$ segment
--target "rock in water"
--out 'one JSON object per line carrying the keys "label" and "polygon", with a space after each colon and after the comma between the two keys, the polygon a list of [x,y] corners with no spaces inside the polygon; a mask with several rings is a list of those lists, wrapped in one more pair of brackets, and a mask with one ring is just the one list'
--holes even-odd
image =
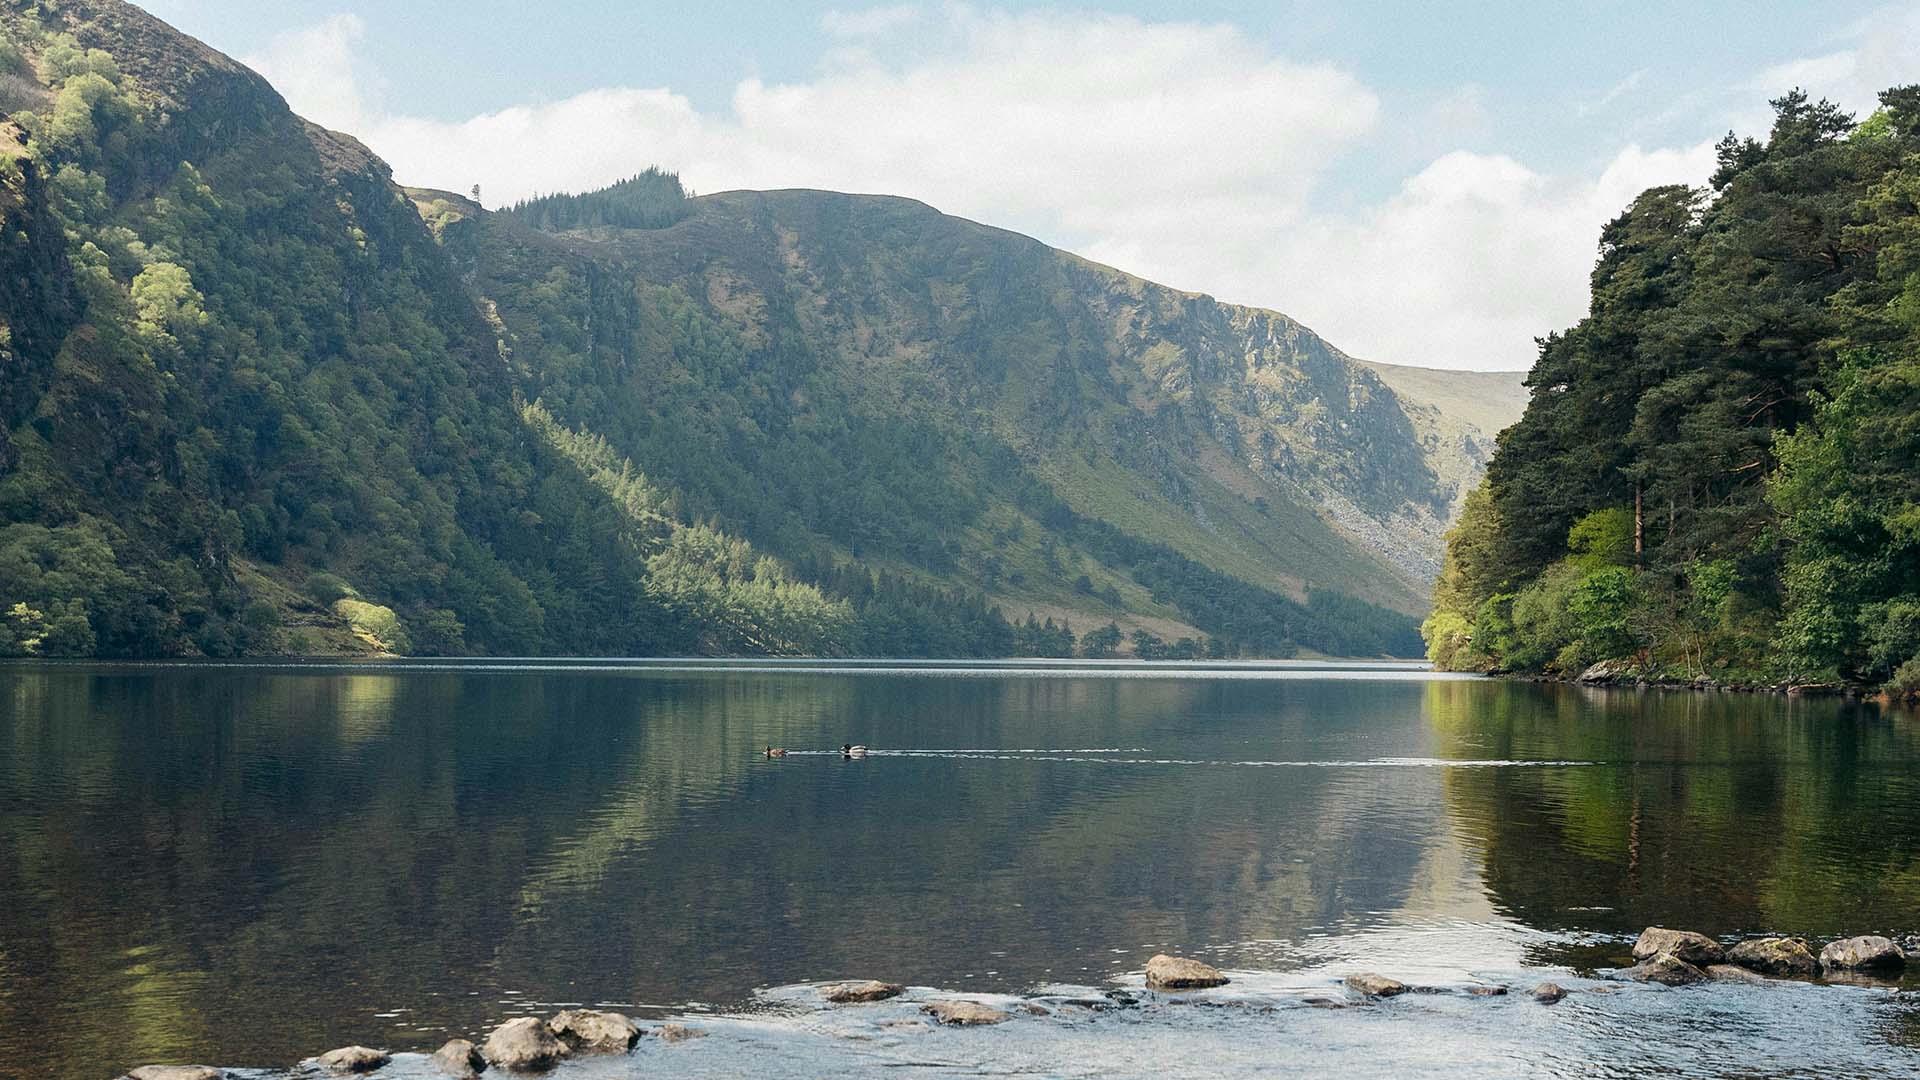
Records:
{"label": "rock in water", "polygon": [[1195,989],[1214,987],[1227,984],[1230,980],[1214,967],[1195,960],[1158,954],[1148,961],[1145,971],[1147,987],[1160,990]]}
{"label": "rock in water", "polygon": [[674,1043],[705,1037],[708,1033],[704,1030],[686,1027],[685,1025],[670,1022],[663,1024],[654,1030],[654,1034],[665,1043]]}
{"label": "rock in water", "polygon": [[884,1000],[897,996],[904,992],[904,985],[869,980],[836,984],[826,988],[826,1000],[837,1004],[852,1003],[863,1003]]}
{"label": "rock in water", "polygon": [[535,1017],[519,1017],[501,1024],[490,1034],[482,1048],[482,1054],[490,1065],[525,1071],[542,1071],[550,1068],[569,1053],[567,1046],[553,1035],[546,1023]]}
{"label": "rock in water", "polygon": [[1699,933],[1647,927],[1635,943],[1632,955],[1636,961],[1643,961],[1662,955],[1668,955],[1695,966],[1722,963],[1726,960],[1725,950],[1716,941]]}
{"label": "rock in water", "polygon": [[1347,988],[1369,997],[1393,997],[1407,992],[1410,988],[1404,983],[1372,973],[1365,973],[1347,977],[1344,982]]}
{"label": "rock in water", "polygon": [[1501,985],[1470,985],[1466,991],[1469,995],[1481,997],[1506,996],[1509,992],[1508,987]]}
{"label": "rock in water", "polygon": [[1829,943],[1820,953],[1819,962],[1822,969],[1837,970],[1891,969],[1905,967],[1906,954],[1888,938],[1868,935]]}
{"label": "rock in water", "polygon": [[1537,985],[1530,991],[1530,995],[1537,1001],[1544,1004],[1554,1004],[1563,999],[1567,993],[1565,989],[1554,983],[1549,982]]}
{"label": "rock in water", "polygon": [[391,1056],[382,1051],[356,1045],[333,1050],[319,1056],[318,1064],[327,1070],[338,1073],[357,1073],[370,1072],[391,1062]]}
{"label": "rock in water", "polygon": [[452,1039],[432,1055],[431,1062],[442,1072],[452,1077],[471,1078],[485,1070],[487,1063],[472,1042],[464,1039]]}
{"label": "rock in water", "polygon": [[1670,954],[1662,953],[1620,973],[1623,977],[1636,981],[1654,983],[1669,986],[1689,985],[1706,981],[1708,976],[1696,966]]}
{"label": "rock in water", "polygon": [[1770,937],[1741,941],[1727,951],[1728,959],[1733,963],[1755,971],[1777,975],[1811,975],[1817,970],[1818,962],[1804,940],[1795,938]]}
{"label": "rock in water", "polygon": [[129,1080],[225,1080],[226,1074],[218,1068],[199,1065],[146,1065],[131,1070],[127,1075]]}
{"label": "rock in water", "polygon": [[1734,982],[1752,985],[1766,985],[1770,980],[1744,967],[1731,964],[1717,964],[1704,967],[1703,972],[1710,980],[1718,982]]}
{"label": "rock in water", "polygon": [[568,1010],[557,1014],[546,1023],[549,1031],[575,1053],[623,1053],[631,1049],[641,1036],[641,1028],[628,1017],[620,1013],[591,1010]]}
{"label": "rock in water", "polygon": [[1011,1015],[1004,1011],[981,1003],[969,1001],[950,1000],[932,1002],[923,1006],[921,1011],[931,1016],[942,1025],[977,1026],[997,1024],[1011,1019]]}

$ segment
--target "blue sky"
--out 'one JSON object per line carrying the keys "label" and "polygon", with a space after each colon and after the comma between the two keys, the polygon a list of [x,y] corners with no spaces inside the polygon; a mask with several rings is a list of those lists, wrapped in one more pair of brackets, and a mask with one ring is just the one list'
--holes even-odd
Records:
{"label": "blue sky", "polygon": [[364,137],[405,182],[485,190],[489,204],[541,190],[594,187],[654,163],[680,170],[694,188],[820,186],[911,195],[953,212],[1007,226],[1169,284],[1289,312],[1357,355],[1394,362],[1485,368],[1526,366],[1534,337],[1578,317],[1597,227],[1645,183],[1703,180],[1709,142],[1730,127],[1764,125],[1767,98],[1798,82],[1862,109],[1881,84],[1920,78],[1920,3],[1415,3],[955,4],[529,3],[153,0],[155,13],[264,71],[303,115]]}

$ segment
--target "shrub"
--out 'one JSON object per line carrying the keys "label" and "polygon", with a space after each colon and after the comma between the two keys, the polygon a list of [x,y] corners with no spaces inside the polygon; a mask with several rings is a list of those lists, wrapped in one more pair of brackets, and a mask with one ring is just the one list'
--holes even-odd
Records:
{"label": "shrub", "polygon": [[330,573],[319,572],[311,575],[306,581],[305,592],[312,598],[323,605],[331,607],[340,600],[357,598],[359,594],[344,580]]}

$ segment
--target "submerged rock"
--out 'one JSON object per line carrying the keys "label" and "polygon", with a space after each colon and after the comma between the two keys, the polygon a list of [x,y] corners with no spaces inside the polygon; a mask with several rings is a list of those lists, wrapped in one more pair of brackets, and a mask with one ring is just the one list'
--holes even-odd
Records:
{"label": "submerged rock", "polygon": [[384,1066],[391,1061],[391,1056],[383,1051],[356,1045],[333,1050],[319,1056],[317,1060],[320,1066],[330,1071],[340,1073],[356,1073],[369,1072]]}
{"label": "submerged rock", "polygon": [[1639,964],[1620,973],[1622,977],[1636,981],[1671,986],[1683,986],[1707,981],[1707,975],[1698,967],[1673,955],[1663,953],[1646,960]]}
{"label": "submerged rock", "polygon": [[1703,934],[1648,926],[1635,943],[1632,954],[1637,962],[1664,955],[1674,957],[1690,965],[1700,966],[1725,962],[1726,952],[1719,943]]}
{"label": "submerged rock", "polygon": [[1472,985],[1467,988],[1467,993],[1472,996],[1488,997],[1493,996],[1506,996],[1509,992],[1508,987],[1501,985]]}
{"label": "submerged rock", "polygon": [[934,1001],[922,1006],[921,1012],[931,1016],[940,1024],[963,1026],[979,1026],[997,1024],[1011,1019],[1011,1014],[997,1008],[977,1002],[957,1000]]}
{"label": "submerged rock", "polygon": [[641,1030],[631,1019],[620,1013],[581,1009],[563,1011],[547,1021],[547,1029],[574,1053],[623,1053],[631,1049],[640,1038]]}
{"label": "submerged rock", "polygon": [[442,1072],[450,1076],[468,1078],[475,1077],[486,1068],[487,1062],[471,1041],[464,1039],[453,1039],[446,1043],[431,1056],[431,1063]]}
{"label": "submerged rock", "polygon": [[550,1068],[569,1053],[567,1046],[554,1036],[545,1022],[535,1017],[519,1017],[503,1023],[490,1034],[482,1048],[482,1054],[490,1065],[524,1071],[542,1071]]}
{"label": "submerged rock", "polygon": [[133,1069],[127,1074],[128,1080],[225,1080],[226,1073],[218,1068],[200,1065],[147,1065]]}
{"label": "submerged rock", "polygon": [[1565,989],[1555,983],[1547,982],[1535,986],[1529,992],[1533,999],[1543,1004],[1554,1004],[1563,999],[1568,993]]}
{"label": "submerged rock", "polygon": [[1888,969],[1905,967],[1906,956],[1899,946],[1886,937],[1866,935],[1829,943],[1820,953],[1819,962],[1822,969],[1841,970]]}
{"label": "submerged rock", "polygon": [[1157,953],[1147,962],[1145,970],[1147,988],[1161,990],[1200,989],[1224,985],[1231,981],[1217,969],[1200,961]]}
{"label": "submerged rock", "polygon": [[653,1029],[653,1034],[665,1043],[674,1043],[706,1037],[708,1033],[703,1029],[690,1028],[682,1024],[670,1022]]}
{"label": "submerged rock", "polygon": [[1372,973],[1364,973],[1346,977],[1344,981],[1347,988],[1368,997],[1393,997],[1407,992],[1410,988],[1404,983]]}
{"label": "submerged rock", "polygon": [[1818,962],[1805,941],[1797,938],[1768,937],[1741,941],[1728,950],[1727,955],[1730,962],[1755,971],[1777,975],[1811,975],[1817,970]]}
{"label": "submerged rock", "polygon": [[1704,967],[1703,972],[1710,980],[1720,982],[1734,982],[1755,985],[1765,985],[1771,980],[1747,968],[1732,964],[1715,964]]}
{"label": "submerged rock", "polygon": [[827,987],[825,995],[828,1001],[836,1004],[873,1002],[893,998],[904,992],[904,985],[871,980],[841,983]]}

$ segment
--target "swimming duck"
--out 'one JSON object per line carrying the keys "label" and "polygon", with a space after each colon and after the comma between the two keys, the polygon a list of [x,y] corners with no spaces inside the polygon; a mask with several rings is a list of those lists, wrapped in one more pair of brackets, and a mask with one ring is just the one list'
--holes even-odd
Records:
{"label": "swimming duck", "polygon": [[787,755],[788,751],[784,748],[773,748],[770,744],[766,746],[765,755],[770,758],[775,757],[783,757]]}
{"label": "swimming duck", "polygon": [[843,744],[842,751],[844,757],[863,757],[867,755],[868,751],[867,747],[863,745]]}

